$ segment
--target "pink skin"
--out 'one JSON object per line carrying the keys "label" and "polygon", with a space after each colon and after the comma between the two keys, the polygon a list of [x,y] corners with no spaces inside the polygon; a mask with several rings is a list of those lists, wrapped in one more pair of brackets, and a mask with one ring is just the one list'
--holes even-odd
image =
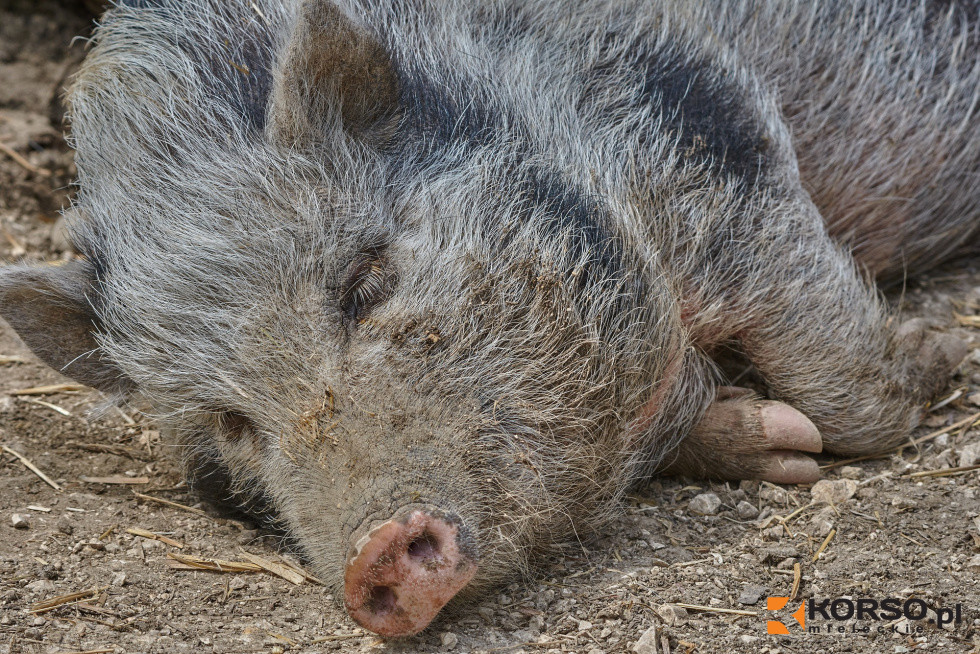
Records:
{"label": "pink skin", "polygon": [[819,430],[804,414],[784,403],[762,399],[750,390],[736,387],[719,387],[717,391],[716,401],[710,405],[701,420],[680,445],[676,458],[664,471],[669,474],[730,479],[759,479],[786,484],[811,483],[820,478],[819,464],[808,454],[821,452],[823,444]]}
{"label": "pink skin", "polygon": [[817,462],[801,452],[820,453],[823,446],[819,431],[807,417],[792,407],[778,402],[766,401],[760,410],[762,427],[767,450],[760,451],[759,456],[767,459],[762,478],[773,483],[793,484],[800,483],[813,483],[821,477]]}
{"label": "pink skin", "polygon": [[476,561],[459,549],[457,524],[417,508],[405,516],[391,519],[372,529],[352,546],[345,573],[345,605],[350,616],[362,626],[382,636],[393,637],[414,635],[428,626],[445,604],[461,590],[474,576],[477,568]]}

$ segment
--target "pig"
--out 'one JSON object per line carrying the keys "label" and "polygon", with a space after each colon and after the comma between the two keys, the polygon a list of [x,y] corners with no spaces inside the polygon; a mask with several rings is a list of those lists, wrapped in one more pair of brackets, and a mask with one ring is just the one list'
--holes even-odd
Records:
{"label": "pig", "polygon": [[[818,478],[817,451],[846,456],[880,452],[903,442],[966,352],[963,342],[891,312],[875,287],[977,248],[980,65],[976,4],[953,1],[797,3],[767,0],[691,2],[512,0],[321,0],[256,2],[127,0],[107,12],[67,97],[79,181],[68,223],[79,258],[62,266],[9,266],[0,271],[0,314],[47,364],[121,402],[141,403],[184,454],[191,479],[220,499],[278,521],[359,625],[387,637],[421,632],[447,604],[460,605],[521,574],[558,542],[602,532],[629,488],[657,473],[806,484]],[[733,349],[753,364],[765,392],[734,386],[719,361]]]}

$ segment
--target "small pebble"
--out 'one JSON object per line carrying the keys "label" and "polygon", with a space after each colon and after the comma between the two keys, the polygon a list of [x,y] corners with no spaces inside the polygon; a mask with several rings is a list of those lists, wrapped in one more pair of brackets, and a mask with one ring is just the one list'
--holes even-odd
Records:
{"label": "small pebble", "polygon": [[688,508],[690,512],[701,515],[712,515],[716,514],[721,505],[721,499],[714,493],[709,492],[696,495],[689,503]]}
{"label": "small pebble", "polygon": [[785,489],[769,484],[760,487],[759,496],[763,501],[781,505],[788,503],[788,495]]}
{"label": "small pebble", "polygon": [[851,498],[856,492],[858,488],[858,483],[852,479],[829,480],[823,479],[815,483],[811,489],[811,496],[814,502],[837,505]]}
{"label": "small pebble", "polygon": [[688,613],[686,609],[675,605],[667,604],[660,606],[657,610],[658,613],[669,626],[679,626],[685,624],[688,620]]}
{"label": "small pebble", "polygon": [[811,535],[818,538],[823,538],[830,532],[834,525],[837,514],[833,507],[827,506],[811,518],[810,525],[808,530]]}
{"label": "small pebble", "polygon": [[111,585],[114,587],[121,587],[125,585],[126,581],[126,574],[122,572],[118,572],[112,576]]}
{"label": "small pebble", "polygon": [[958,465],[960,467],[965,467],[975,465],[980,459],[980,442],[975,442],[964,446],[960,449]]}
{"label": "small pebble", "polygon": [[842,478],[856,480],[860,479],[863,475],[863,469],[859,467],[855,466],[842,466],[839,471]]}
{"label": "small pebble", "polygon": [[747,501],[743,500],[736,505],[736,512],[739,517],[744,520],[751,520],[755,518],[759,515],[759,510],[754,505]]}
{"label": "small pebble", "polygon": [[658,648],[658,639],[657,626],[654,624],[643,632],[637,642],[636,642],[631,650],[637,654],[657,654]]}
{"label": "small pebble", "polygon": [[42,595],[50,593],[56,590],[56,585],[49,580],[40,579],[31,582],[26,585],[26,589],[31,592]]}
{"label": "small pebble", "polygon": [[767,592],[767,588],[763,586],[751,584],[746,584],[743,589],[737,601],[741,604],[746,605],[755,605]]}
{"label": "small pebble", "polygon": [[30,523],[25,515],[14,513],[16,514],[12,514],[11,519],[12,526],[17,529],[27,529],[30,527]]}
{"label": "small pebble", "polygon": [[454,649],[457,645],[459,641],[458,637],[455,633],[451,632],[443,632],[440,638],[442,646],[447,649]]}

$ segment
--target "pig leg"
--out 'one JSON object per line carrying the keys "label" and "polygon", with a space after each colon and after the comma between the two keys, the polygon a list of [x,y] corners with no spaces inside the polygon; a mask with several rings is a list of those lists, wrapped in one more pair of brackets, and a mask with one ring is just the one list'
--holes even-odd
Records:
{"label": "pig leg", "polygon": [[761,479],[777,483],[809,483],[819,479],[819,469],[815,460],[804,453],[819,453],[822,448],[820,434],[811,421],[798,411],[783,403],[765,400],[750,390],[736,387],[721,387],[714,402],[708,408],[704,416],[680,445],[663,473],[701,478],[740,479]]}
{"label": "pig leg", "polygon": [[752,300],[736,310],[732,321],[738,323],[737,336],[745,352],[769,386],[769,395],[805,415],[818,429],[826,451],[847,456],[882,452],[904,442],[921,417],[922,405],[942,389],[967,351],[960,339],[930,331],[922,321],[912,321],[897,325],[869,284],[861,279],[848,255],[839,250],[815,220],[808,225],[796,223],[791,230],[779,225],[770,226],[765,241],[756,241],[753,255],[761,264],[760,274],[747,281],[744,296]]}

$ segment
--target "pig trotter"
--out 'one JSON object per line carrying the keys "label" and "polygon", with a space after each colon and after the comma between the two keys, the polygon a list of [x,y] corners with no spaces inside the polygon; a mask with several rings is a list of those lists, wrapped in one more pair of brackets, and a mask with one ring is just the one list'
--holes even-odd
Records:
{"label": "pig trotter", "polygon": [[953,335],[929,331],[930,321],[918,318],[906,321],[897,328],[895,338],[901,348],[912,353],[917,369],[921,371],[919,378],[919,401],[924,402],[930,400],[945,388],[952,373],[969,353],[969,348],[965,342]]}
{"label": "pig trotter", "polygon": [[816,453],[822,450],[821,438],[817,429],[807,417],[787,404],[762,399],[750,390],[736,387],[722,387],[700,422],[680,445],[675,458],[664,471],[668,474],[727,479],[760,479],[776,483],[809,483],[819,479],[819,469],[816,462],[804,453]]}

